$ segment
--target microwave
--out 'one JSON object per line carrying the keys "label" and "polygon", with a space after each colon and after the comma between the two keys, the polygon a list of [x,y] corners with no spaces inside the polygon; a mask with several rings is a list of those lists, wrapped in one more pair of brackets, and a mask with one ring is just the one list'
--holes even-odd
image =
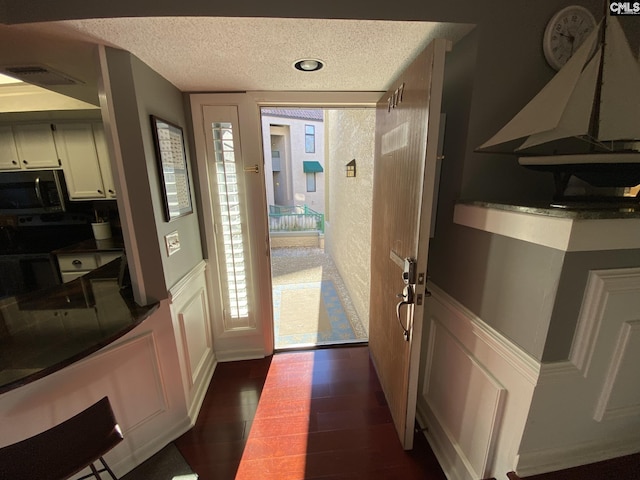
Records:
{"label": "microwave", "polygon": [[30,170],[23,171],[0,172],[0,214],[13,215],[35,215],[45,213],[65,212],[66,208],[67,193],[63,170]]}

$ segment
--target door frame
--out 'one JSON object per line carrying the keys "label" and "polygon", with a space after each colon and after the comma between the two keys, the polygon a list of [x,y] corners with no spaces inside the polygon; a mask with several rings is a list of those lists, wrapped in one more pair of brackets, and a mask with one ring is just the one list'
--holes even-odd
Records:
{"label": "door frame", "polygon": [[[193,94],[189,95],[196,161],[194,167],[200,202],[198,206],[204,257],[207,261],[207,277],[215,356],[220,361],[226,361],[259,358],[273,354],[274,348],[274,339],[272,301],[272,285],[266,189],[263,167],[264,159],[260,108],[266,106],[324,108],[374,108],[383,92],[292,92],[255,91],[251,92]],[[245,166],[258,165],[259,174],[255,177],[245,176],[246,183],[251,181],[252,187],[247,187],[247,219],[251,239],[249,245],[252,260],[253,280],[251,287],[253,291],[256,322],[256,327],[225,332],[222,320],[222,305],[220,299],[221,286],[218,280],[212,200],[209,180],[203,110],[205,106],[237,106],[243,162]]]}

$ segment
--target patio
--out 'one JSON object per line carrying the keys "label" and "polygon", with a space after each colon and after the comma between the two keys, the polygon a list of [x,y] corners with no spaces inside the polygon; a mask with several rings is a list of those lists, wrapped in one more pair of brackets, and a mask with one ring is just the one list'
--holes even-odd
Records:
{"label": "patio", "polygon": [[304,247],[288,247],[286,248],[272,248],[271,253],[275,334],[275,348],[280,349],[307,346],[367,342],[368,337],[367,328],[358,316],[342,279],[331,257],[320,248]]}

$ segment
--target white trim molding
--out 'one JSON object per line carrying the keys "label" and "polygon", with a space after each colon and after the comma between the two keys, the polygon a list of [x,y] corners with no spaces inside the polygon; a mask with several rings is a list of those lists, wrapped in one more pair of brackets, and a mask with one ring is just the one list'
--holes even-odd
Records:
{"label": "white trim molding", "polygon": [[589,272],[583,303],[579,316],[576,332],[570,354],[571,361],[586,377],[588,372],[595,349],[596,342],[603,320],[608,299],[610,295],[629,293],[640,290],[640,268],[632,268],[628,269],[598,270]]}
{"label": "white trim molding", "polygon": [[213,348],[212,326],[208,294],[209,290],[206,273],[207,264],[204,260],[199,263],[169,290],[169,302],[179,361],[181,374],[188,414],[192,425],[195,423],[201,406],[216,365],[216,359]]}
{"label": "white trim molding", "polygon": [[458,204],[454,210],[454,223],[567,252],[628,249],[640,248],[640,218],[590,219],[582,219],[551,216],[538,213],[528,213],[476,205]]}
{"label": "white trim molding", "polygon": [[632,392],[627,392],[626,385],[637,383],[637,366],[640,359],[640,320],[624,322],[621,328],[619,338],[614,350],[594,416],[595,421],[604,421],[627,417],[640,417],[640,391]]}
{"label": "white trim molding", "polygon": [[517,473],[524,477],[600,461],[640,451],[640,384],[637,380],[637,366],[640,361],[640,268],[590,271],[569,360],[543,366],[533,399],[519,453]]}
{"label": "white trim molding", "polygon": [[425,429],[425,434],[445,473],[450,480],[473,480],[490,477],[499,478],[516,467],[519,447],[541,365],[521,348],[499,333],[438,287],[430,283],[431,297],[427,300],[425,324],[427,342],[425,350],[423,386],[418,399],[418,420]]}
{"label": "white trim molding", "polygon": [[562,470],[578,466],[636,453],[640,451],[640,438],[621,438],[578,443],[563,448],[555,447],[530,452],[520,453],[518,461],[517,472],[520,477],[526,477],[554,471]]}

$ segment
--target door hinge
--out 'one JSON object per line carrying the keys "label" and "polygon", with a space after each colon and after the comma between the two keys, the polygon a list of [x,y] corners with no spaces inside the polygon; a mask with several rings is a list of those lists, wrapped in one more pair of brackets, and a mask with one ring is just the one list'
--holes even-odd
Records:
{"label": "door hinge", "polygon": [[245,167],[243,168],[244,172],[251,173],[260,173],[259,165],[257,164],[253,165],[255,166],[249,167]]}

